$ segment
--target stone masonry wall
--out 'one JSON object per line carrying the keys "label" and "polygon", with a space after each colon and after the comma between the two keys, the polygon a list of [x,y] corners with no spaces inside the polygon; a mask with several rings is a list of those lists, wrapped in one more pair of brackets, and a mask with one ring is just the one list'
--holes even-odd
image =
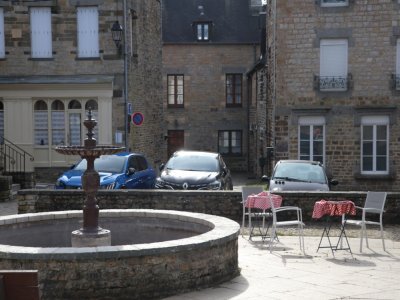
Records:
{"label": "stone masonry wall", "polygon": [[[396,1],[388,0],[366,1],[349,1],[349,6],[329,8],[320,6],[320,1],[308,0],[283,0],[276,2],[276,18],[276,93],[276,159],[297,159],[299,150],[298,141],[298,117],[303,116],[324,116],[326,121],[325,143],[326,165],[336,179],[340,180],[342,190],[378,190],[399,191],[399,153],[400,117],[397,109],[400,93],[392,88],[391,75],[396,72],[396,42],[399,37],[400,16],[399,12],[400,6]],[[389,174],[382,176],[367,176],[360,173],[361,140],[360,117],[373,115],[390,116],[389,137]],[[313,75],[319,75],[320,61],[320,38],[343,38],[348,40],[348,71],[352,76],[352,83],[348,92],[319,92],[314,88]],[[274,24],[269,24],[269,34],[273,33]]]}
{"label": "stone masonry wall", "polygon": [[[163,52],[163,103],[164,115],[166,120],[164,134],[167,135],[167,130],[184,130],[184,145],[187,149],[218,152],[218,130],[242,130],[242,155],[238,157],[226,157],[226,162],[230,170],[247,171],[247,138],[248,126],[247,122],[248,106],[246,73],[250,70],[255,62],[256,49],[254,45],[163,45]],[[167,103],[167,74],[184,74],[184,108],[168,108]],[[242,107],[226,107],[226,73],[242,73]]]}
{"label": "stone masonry wall", "polygon": [[[117,190],[113,191],[99,191],[97,195],[98,202],[100,209],[157,209],[174,210],[204,213],[226,217],[239,222],[242,217],[242,202],[241,193],[236,191],[176,191],[134,190]],[[58,191],[56,190],[20,190],[18,193],[18,213],[27,213],[68,210],[78,210],[82,209],[84,198],[83,191],[69,190]],[[282,205],[292,205],[301,207],[303,212],[303,220],[307,222],[312,221],[312,213],[315,202],[322,199],[331,200],[341,200],[345,199],[352,200],[358,206],[363,206],[365,201],[366,192],[281,192],[276,194],[282,195],[284,201]],[[400,224],[400,193],[388,193],[384,216],[384,223]]]}

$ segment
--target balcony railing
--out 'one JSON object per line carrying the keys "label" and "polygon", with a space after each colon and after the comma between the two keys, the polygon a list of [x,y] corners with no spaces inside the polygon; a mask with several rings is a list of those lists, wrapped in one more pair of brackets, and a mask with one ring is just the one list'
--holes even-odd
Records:
{"label": "balcony railing", "polygon": [[352,82],[352,76],[353,75],[349,74],[346,76],[319,76],[315,75],[314,78],[314,88],[322,92],[337,91],[346,91],[350,89]]}
{"label": "balcony railing", "polygon": [[396,90],[400,90],[400,74],[392,74],[391,79],[391,84],[393,89]]}

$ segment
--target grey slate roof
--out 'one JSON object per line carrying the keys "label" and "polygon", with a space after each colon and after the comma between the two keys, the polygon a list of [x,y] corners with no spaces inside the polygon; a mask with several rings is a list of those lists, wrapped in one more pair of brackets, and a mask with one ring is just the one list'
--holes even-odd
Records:
{"label": "grey slate roof", "polygon": [[[254,43],[258,44],[260,41],[260,35],[259,20],[258,16],[252,16],[250,12],[249,0],[162,0],[163,6],[162,12],[163,16],[163,43],[218,43],[229,44]],[[204,42],[196,40],[193,28],[193,22],[200,21],[212,21],[212,32],[210,36],[210,41]],[[203,6],[204,15],[201,17],[199,6]]]}

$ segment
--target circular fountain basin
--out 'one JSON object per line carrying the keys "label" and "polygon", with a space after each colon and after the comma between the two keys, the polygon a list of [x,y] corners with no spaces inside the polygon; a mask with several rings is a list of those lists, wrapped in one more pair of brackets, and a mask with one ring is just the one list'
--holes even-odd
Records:
{"label": "circular fountain basin", "polygon": [[157,299],[187,291],[211,286],[229,280],[238,275],[238,246],[239,224],[231,220],[221,217],[197,213],[157,210],[101,210],[99,225],[111,231],[111,246],[70,248],[71,231],[78,229],[82,216],[82,211],[69,211],[26,214],[0,217],[0,268],[11,270],[38,270],[40,288],[42,299]]}

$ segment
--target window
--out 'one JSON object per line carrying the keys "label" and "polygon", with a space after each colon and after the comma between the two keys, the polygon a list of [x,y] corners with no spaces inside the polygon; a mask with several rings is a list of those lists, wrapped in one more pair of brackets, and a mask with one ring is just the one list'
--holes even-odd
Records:
{"label": "window", "polygon": [[78,7],[77,10],[78,49],[78,57],[83,58],[99,57],[99,53],[98,18],[98,7]]}
{"label": "window", "polygon": [[31,7],[30,10],[31,34],[31,54],[32,58],[52,58],[52,41],[51,18],[51,11],[50,7]]}
{"label": "window", "polygon": [[366,116],[361,118],[361,163],[361,174],[388,174],[389,164],[388,165],[389,125],[389,116]]}
{"label": "window", "polygon": [[241,155],[242,153],[242,132],[240,131],[219,131],[218,136],[218,151],[223,155]]}
{"label": "window", "polygon": [[322,117],[299,117],[299,159],[303,160],[307,160],[318,161],[324,164],[325,140],[324,138],[325,134],[325,119]]}
{"label": "window", "polygon": [[321,6],[324,7],[334,7],[343,6],[347,6],[349,5],[349,1],[347,0],[321,0]]}
{"label": "window", "polygon": [[68,121],[69,119],[69,144],[72,145],[81,145],[81,139],[82,141],[81,134],[81,106],[80,102],[76,100],[73,100],[69,102],[68,107],[69,111],[68,112],[69,116]]}
{"label": "window", "polygon": [[5,41],[4,18],[4,9],[2,8],[0,8],[0,59],[3,58],[5,58]]}
{"label": "window", "polygon": [[35,103],[34,108],[34,144],[37,145],[48,145],[48,118],[47,103],[42,100],[40,100]]}
{"label": "window", "polygon": [[171,107],[183,107],[184,103],[184,76],[182,75],[169,75],[167,76],[168,86],[168,106]]}
{"label": "window", "polygon": [[242,74],[227,74],[226,77],[226,106],[242,106]]}
{"label": "window", "polygon": [[348,61],[348,39],[321,39],[320,42],[320,68],[319,87],[320,91],[346,91],[347,87]]}
{"label": "window", "polygon": [[197,39],[199,41],[208,41],[209,39],[209,23],[199,23],[196,25]]}
{"label": "window", "polygon": [[65,143],[65,116],[64,103],[59,100],[55,100],[51,105],[51,121],[52,127],[51,125],[52,131],[52,145],[64,145]]}

